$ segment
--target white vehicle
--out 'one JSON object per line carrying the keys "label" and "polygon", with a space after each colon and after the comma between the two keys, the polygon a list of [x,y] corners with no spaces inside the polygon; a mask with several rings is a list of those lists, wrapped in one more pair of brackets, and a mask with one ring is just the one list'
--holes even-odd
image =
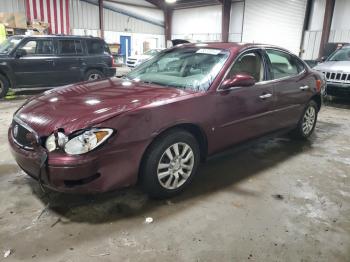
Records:
{"label": "white vehicle", "polygon": [[350,97],[350,45],[346,45],[339,49],[333,53],[323,62],[314,67],[314,69],[324,74],[324,75],[327,80],[327,89],[326,91],[327,95],[336,96],[345,96]]}
{"label": "white vehicle", "polygon": [[127,62],[126,60],[126,65],[131,68],[135,68],[136,67],[142,63],[148,60],[162,51],[164,49],[151,49],[140,55],[136,55],[128,57]]}

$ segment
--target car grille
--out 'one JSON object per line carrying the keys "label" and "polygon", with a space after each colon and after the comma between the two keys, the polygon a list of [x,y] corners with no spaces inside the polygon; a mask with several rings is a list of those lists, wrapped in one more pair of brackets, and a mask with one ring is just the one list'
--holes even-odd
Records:
{"label": "car grille", "polygon": [[14,120],[13,119],[12,126],[12,135],[15,142],[20,146],[26,149],[33,149],[31,142],[33,142],[29,140],[30,136],[38,137],[34,131],[30,130],[30,128],[23,125]]}
{"label": "car grille", "polygon": [[323,72],[327,80],[327,82],[342,83],[350,84],[350,73],[332,72]]}

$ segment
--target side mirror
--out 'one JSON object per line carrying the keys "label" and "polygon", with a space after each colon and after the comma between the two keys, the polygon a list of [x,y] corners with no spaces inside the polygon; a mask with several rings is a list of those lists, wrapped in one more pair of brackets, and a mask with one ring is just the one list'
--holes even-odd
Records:
{"label": "side mirror", "polygon": [[226,80],[222,83],[221,88],[222,90],[226,90],[232,87],[244,87],[253,86],[256,82],[254,78],[252,76],[244,74],[237,74],[231,78]]}
{"label": "side mirror", "polygon": [[323,56],[316,61],[320,63],[321,63],[326,61],[327,57],[328,56]]}
{"label": "side mirror", "polygon": [[26,50],[22,49],[17,49],[15,52],[15,58],[19,58],[27,55],[27,54]]}

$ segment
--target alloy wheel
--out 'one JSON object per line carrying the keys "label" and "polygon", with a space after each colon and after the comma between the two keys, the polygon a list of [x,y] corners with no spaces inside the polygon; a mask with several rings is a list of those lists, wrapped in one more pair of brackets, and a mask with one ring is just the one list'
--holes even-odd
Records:
{"label": "alloy wheel", "polygon": [[102,78],[100,74],[94,73],[92,74],[90,74],[88,78],[88,82],[89,81],[97,80]]}
{"label": "alloy wheel", "polygon": [[157,169],[157,174],[158,180],[163,188],[172,190],[181,187],[187,180],[190,176],[193,170],[194,164],[194,154],[192,148],[188,144],[180,142],[182,143],[176,143],[167,148],[160,159]]}
{"label": "alloy wheel", "polygon": [[304,135],[309,135],[313,128],[316,120],[316,110],[313,106],[309,106],[305,112],[303,119],[302,128]]}

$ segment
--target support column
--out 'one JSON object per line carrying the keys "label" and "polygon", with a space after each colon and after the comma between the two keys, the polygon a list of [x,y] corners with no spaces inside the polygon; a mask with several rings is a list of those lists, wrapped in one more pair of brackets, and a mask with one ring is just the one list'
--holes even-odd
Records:
{"label": "support column", "polygon": [[231,0],[222,0],[222,24],[221,28],[222,40],[224,42],[228,42],[229,40],[229,28],[230,22],[231,4]]}
{"label": "support column", "polygon": [[164,18],[165,42],[165,47],[167,47],[167,41],[170,40],[171,40],[172,30],[172,20],[173,10],[169,8],[165,8],[164,11]]}
{"label": "support column", "polygon": [[100,30],[100,34],[101,38],[104,38],[104,19],[103,4],[104,0],[99,0],[99,20]]}
{"label": "support column", "polygon": [[326,0],[326,4],[324,17],[322,33],[320,45],[319,54],[319,58],[321,58],[322,57],[324,53],[324,49],[329,40],[330,31],[331,27],[332,20],[334,9],[335,4],[335,0]]}

